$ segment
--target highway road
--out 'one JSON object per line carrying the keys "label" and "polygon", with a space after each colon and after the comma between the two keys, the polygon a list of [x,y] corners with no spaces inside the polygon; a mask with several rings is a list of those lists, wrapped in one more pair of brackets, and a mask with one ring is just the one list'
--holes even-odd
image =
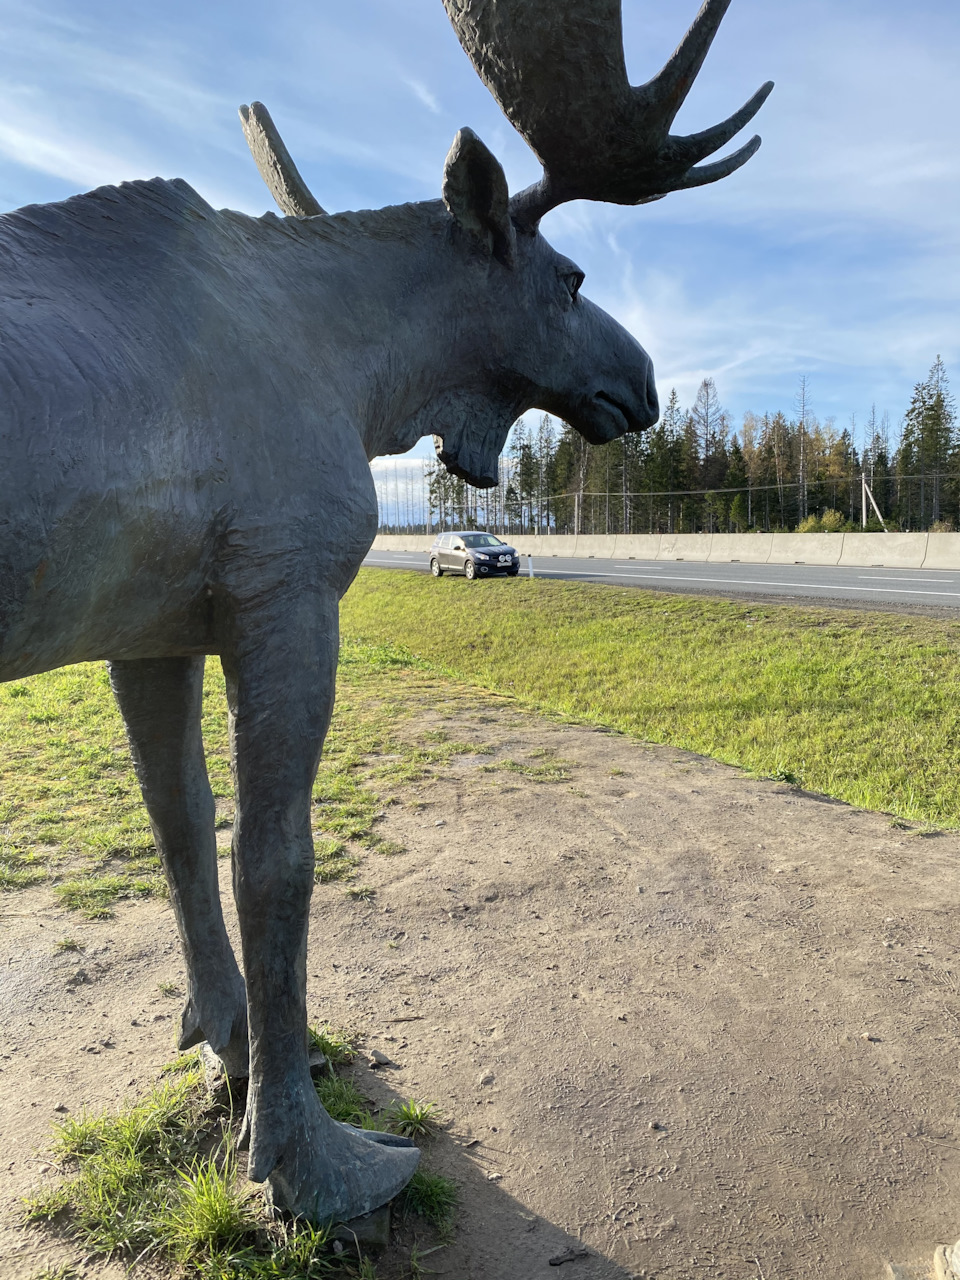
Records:
{"label": "highway road", "polygon": [[[960,609],[960,571],[717,563],[533,557],[534,577],[585,581],[677,592],[699,592],[738,598],[755,596],[805,602],[856,604],[867,608],[908,607],[944,610]],[[428,555],[402,552],[372,551],[363,563],[368,567],[429,571]],[[527,557],[521,557],[521,573],[527,574]]]}

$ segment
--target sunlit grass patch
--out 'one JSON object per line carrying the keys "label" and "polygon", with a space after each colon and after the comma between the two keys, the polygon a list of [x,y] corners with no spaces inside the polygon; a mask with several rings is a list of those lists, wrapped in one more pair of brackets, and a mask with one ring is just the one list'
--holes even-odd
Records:
{"label": "sunlit grass patch", "polygon": [[[104,668],[89,663],[0,687],[0,889],[15,889],[50,881],[63,904],[94,918],[109,916],[120,898],[165,893],[150,827],[132,768],[121,722]],[[316,849],[315,880],[320,885],[353,880],[365,853],[396,856],[406,850],[378,830],[384,815],[397,798],[394,788],[417,783],[443,766],[452,755],[479,749],[418,728],[416,711],[450,686],[400,647],[386,644],[358,645],[346,641],[342,647],[336,708],[314,789],[312,820]],[[218,828],[230,827],[233,817],[225,690],[219,662],[208,661],[203,698],[203,730],[211,785],[218,802]]]}
{"label": "sunlit grass patch", "polygon": [[391,1131],[409,1138],[424,1138],[436,1133],[440,1119],[438,1104],[434,1102],[425,1102],[413,1098],[405,1100],[398,1100],[388,1106],[382,1117]]}
{"label": "sunlit grass patch", "polygon": [[[235,1147],[240,1115],[207,1094],[198,1051],[191,1051],[167,1066],[161,1083],[145,1097],[110,1113],[69,1116],[55,1125],[54,1152],[62,1177],[24,1201],[24,1219],[38,1227],[55,1220],[59,1239],[73,1240],[84,1257],[111,1256],[134,1268],[146,1262],[150,1275],[171,1274],[186,1280],[321,1280],[325,1277],[377,1280],[374,1264],[357,1251],[332,1244],[328,1230],[269,1211],[261,1194],[243,1177],[243,1160]],[[351,1076],[334,1072],[316,1082],[318,1096],[333,1118],[364,1128],[403,1132],[404,1115],[425,1124],[434,1108],[411,1100],[378,1116]],[[457,1188],[445,1179],[421,1171],[398,1204],[404,1214],[417,1213],[432,1225],[448,1232]],[[314,1028],[312,1040],[343,1066],[354,1052],[350,1037],[334,1027]]]}
{"label": "sunlit grass patch", "polygon": [[161,877],[137,878],[115,875],[98,876],[90,875],[85,879],[72,879],[56,885],[53,891],[61,903],[69,909],[77,910],[90,919],[109,918],[117,901],[122,898],[135,897],[163,896],[166,892],[166,885]]}
{"label": "sunlit grass patch", "polygon": [[344,1032],[326,1023],[316,1025],[309,1025],[308,1030],[311,1048],[321,1051],[333,1065],[345,1064],[353,1060],[357,1052],[354,1040]]}
{"label": "sunlit grass patch", "polygon": [[536,764],[529,760],[517,760],[506,758],[501,760],[479,766],[481,772],[492,772],[503,771],[516,773],[537,782],[556,782],[569,780],[571,766],[570,762],[557,759],[552,759],[542,764]]}
{"label": "sunlit grass patch", "polygon": [[646,741],[661,742],[717,758],[763,776],[777,776],[856,805],[922,821],[960,826],[960,771],[955,767],[960,737],[960,620],[739,602],[573,583],[523,579],[504,592],[496,582],[435,581],[419,574],[363,569],[342,604],[342,631],[349,641],[373,645],[402,644],[441,678],[469,681],[523,706],[567,720],[604,725]]}

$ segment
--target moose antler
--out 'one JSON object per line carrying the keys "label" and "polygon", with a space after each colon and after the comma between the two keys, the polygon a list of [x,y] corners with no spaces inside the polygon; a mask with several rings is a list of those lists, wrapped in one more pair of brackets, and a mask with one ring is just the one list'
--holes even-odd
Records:
{"label": "moose antler", "polygon": [[698,163],[727,143],[752,119],[774,86],[766,82],[741,109],[720,124],[691,136],[673,136],[668,132],[694,81],[731,0],[706,0],[685,37],[663,69],[645,85],[632,88],[627,79],[622,40],[621,0],[442,0],[462,46],[509,120],[538,156],[544,168],[544,179],[512,198],[511,213],[521,225],[534,226],[546,212],[564,202],[579,198],[625,204],[644,203],[675,191],[714,182],[734,172],[755,153],[761,142],[757,135],[730,156],[705,166]]}
{"label": "moose antler", "polygon": [[248,105],[241,105],[239,112],[246,140],[262,177],[284,214],[303,217],[321,215],[326,213],[315,199],[299,173],[267,109],[262,103],[256,101]]}

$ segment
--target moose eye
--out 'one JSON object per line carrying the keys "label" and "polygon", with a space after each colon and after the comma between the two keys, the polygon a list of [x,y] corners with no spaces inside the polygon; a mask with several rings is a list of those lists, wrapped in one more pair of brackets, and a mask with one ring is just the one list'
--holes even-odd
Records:
{"label": "moose eye", "polygon": [[572,300],[576,300],[585,277],[583,272],[576,270],[574,271],[566,272],[561,275],[561,280],[568,291]]}

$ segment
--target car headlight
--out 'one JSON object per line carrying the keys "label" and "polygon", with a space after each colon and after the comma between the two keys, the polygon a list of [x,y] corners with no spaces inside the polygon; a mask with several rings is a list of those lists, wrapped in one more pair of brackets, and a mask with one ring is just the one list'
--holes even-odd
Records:
{"label": "car headlight", "polygon": [[490,559],[489,555],[482,553],[476,553],[475,558],[481,560],[486,561]]}

